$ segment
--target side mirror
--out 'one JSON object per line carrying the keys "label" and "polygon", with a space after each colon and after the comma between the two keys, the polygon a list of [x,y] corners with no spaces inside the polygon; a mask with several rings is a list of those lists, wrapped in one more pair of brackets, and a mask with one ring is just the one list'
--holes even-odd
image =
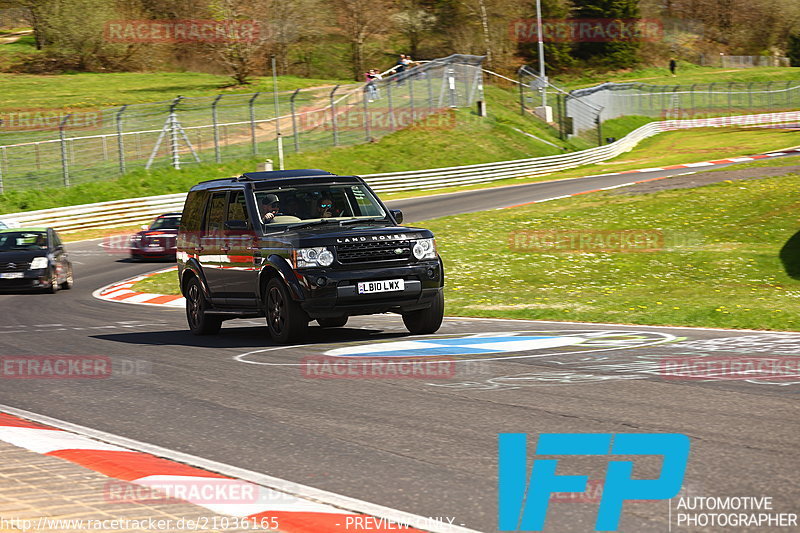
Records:
{"label": "side mirror", "polygon": [[229,220],[224,223],[225,229],[230,230],[239,231],[248,230],[248,225],[247,221],[243,220]]}
{"label": "side mirror", "polygon": [[401,224],[403,221],[403,214],[401,210],[397,209],[391,209],[390,212],[398,224]]}

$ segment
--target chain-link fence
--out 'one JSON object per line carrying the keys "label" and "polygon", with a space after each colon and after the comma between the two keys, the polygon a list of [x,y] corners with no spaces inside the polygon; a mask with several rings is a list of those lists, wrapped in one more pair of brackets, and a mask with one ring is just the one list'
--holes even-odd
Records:
{"label": "chain-link fence", "polygon": [[442,116],[445,121],[452,119],[445,109],[469,106],[483,98],[482,56],[454,55],[439,59],[371,83],[299,90],[288,92],[219,95],[215,97],[177,98],[169,102],[125,106],[56,117],[38,112],[2,115],[5,120],[0,125],[0,192],[21,189],[75,184],[112,178],[133,170],[167,165],[177,168],[188,165],[251,157],[279,159],[279,152],[291,153],[369,142],[412,124]]}
{"label": "chain-link fence", "polygon": [[699,54],[699,64],[706,66],[715,66],[725,68],[742,68],[765,67],[791,67],[791,62],[788,57],[780,56],[740,56],[721,54],[717,55],[713,54]]}
{"label": "chain-link fence", "polygon": [[[603,144],[602,138],[601,117],[602,107],[588,100],[576,98],[570,93],[551,83],[526,66],[522,66],[517,72],[520,94],[520,106],[523,113],[531,113],[548,123],[555,131],[561,139],[566,140],[577,135],[591,146]],[[543,108],[549,108],[546,112]]]}
{"label": "chain-link fence", "polygon": [[643,116],[661,119],[691,119],[779,111],[790,111],[800,109],[800,80],[743,83],[731,82],[704,84],[660,86],[637,83],[607,83],[589,88],[574,90],[569,93],[543,80],[535,72],[523,66],[519,72],[522,108],[547,105],[552,108],[551,125],[558,128],[562,138],[577,136],[593,144],[604,144],[602,123],[607,120],[624,116]]}

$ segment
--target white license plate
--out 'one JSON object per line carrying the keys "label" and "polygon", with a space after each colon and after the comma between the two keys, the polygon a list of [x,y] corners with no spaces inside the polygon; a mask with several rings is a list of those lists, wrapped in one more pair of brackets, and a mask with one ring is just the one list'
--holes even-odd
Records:
{"label": "white license plate", "polygon": [[0,278],[5,279],[20,279],[24,277],[24,273],[20,272],[14,272],[10,273],[0,273]]}
{"label": "white license plate", "polygon": [[395,280],[386,280],[366,282],[358,282],[358,294],[366,294],[386,292],[395,292],[404,290],[404,279],[397,279]]}

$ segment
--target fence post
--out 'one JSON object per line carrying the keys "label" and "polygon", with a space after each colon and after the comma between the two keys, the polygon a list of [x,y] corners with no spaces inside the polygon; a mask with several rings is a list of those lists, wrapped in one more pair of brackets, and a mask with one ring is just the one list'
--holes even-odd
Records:
{"label": "fence post", "polygon": [[713,111],[715,107],[714,97],[714,93],[713,89],[716,82],[712,82],[708,87],[708,91],[709,111],[713,112]]}
{"label": "fence post", "polygon": [[256,138],[255,113],[254,109],[255,101],[260,94],[260,92],[256,92],[249,100],[249,112],[250,116],[251,138],[253,156],[258,154],[258,147]]}
{"label": "fence post", "polygon": [[0,147],[0,171],[4,165],[5,166],[5,170],[8,175],[9,171],[9,168],[7,152],[7,148],[5,146],[1,146],[3,147]]}
{"label": "fence post", "polygon": [[390,129],[393,130],[395,129],[395,120],[393,107],[392,86],[391,80],[390,82],[386,84],[387,97],[388,105],[388,109]]}
{"label": "fence post", "polygon": [[117,113],[115,117],[118,146],[118,157],[120,174],[124,175],[126,171],[125,152],[122,128],[122,116],[128,106],[124,104]]}
{"label": "fence post", "polygon": [[176,111],[176,109],[183,97],[179,95],[172,103],[170,106],[169,124],[170,136],[170,148],[172,159],[172,166],[176,169],[180,169],[180,159],[178,141],[178,121]]}
{"label": "fence post", "polygon": [[429,109],[429,113],[434,113],[434,102],[433,104],[434,99],[432,83],[432,72],[426,72],[427,81],[427,85],[429,105],[428,104]]}
{"label": "fence post", "polygon": [[447,73],[449,93],[450,95],[450,107],[453,108],[457,107],[457,91],[455,74],[455,70],[451,67],[447,67],[446,71]]}
{"label": "fence post", "polygon": [[731,116],[734,114],[733,109],[732,98],[733,82],[729,82],[728,87],[728,112]]}
{"label": "fence post", "polygon": [[217,109],[218,103],[224,95],[221,94],[216,97],[212,103],[212,128],[213,134],[215,155],[215,159],[216,163],[221,163],[221,151],[219,139],[219,131]]}
{"label": "fence post", "polygon": [[365,136],[366,143],[371,141],[370,120],[368,104],[368,90],[365,86],[362,93],[362,100],[364,120]]}
{"label": "fence post", "polygon": [[599,111],[595,118],[598,140],[598,146],[603,146],[602,125],[601,118],[601,114]]}
{"label": "fence post", "polygon": [[791,84],[794,81],[790,80],[786,82],[786,87],[785,91],[786,95],[786,103],[787,107],[789,107],[791,102],[790,95],[790,90]]}
{"label": "fence post", "polygon": [[333,146],[338,146],[338,130],[337,117],[335,107],[335,96],[334,96],[340,85],[336,85],[332,90],[329,95],[330,101],[330,105],[332,117],[333,141]]}
{"label": "fence post", "polygon": [[691,114],[690,118],[695,118],[696,113],[695,102],[695,88],[696,84],[692,84],[690,87],[690,100]]}
{"label": "fence post", "polygon": [[771,89],[772,81],[769,81],[767,84],[766,92],[768,99],[768,109],[772,109],[773,107],[773,101]]}
{"label": "fence post", "polygon": [[294,149],[296,153],[300,151],[299,144],[299,134],[297,126],[296,116],[295,99],[299,93],[300,89],[298,87],[290,97],[290,103],[292,122],[293,133]]}
{"label": "fence post", "polygon": [[411,120],[409,126],[413,124],[415,120],[415,113],[414,98],[413,87],[414,75],[410,75],[408,78],[408,86],[409,100]]}
{"label": "fence post", "polygon": [[65,130],[66,124],[72,114],[67,114],[60,123],[59,128],[59,133],[61,150],[62,170],[63,183],[66,188],[70,186],[69,168]]}

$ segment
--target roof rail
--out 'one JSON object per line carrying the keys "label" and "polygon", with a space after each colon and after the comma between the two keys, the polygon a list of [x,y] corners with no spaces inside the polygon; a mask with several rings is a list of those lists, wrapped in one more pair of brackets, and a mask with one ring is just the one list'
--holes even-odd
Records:
{"label": "roof rail", "polygon": [[256,181],[285,178],[295,178],[321,176],[333,176],[336,174],[318,169],[297,169],[293,170],[263,171],[245,173],[235,179],[238,181]]}

